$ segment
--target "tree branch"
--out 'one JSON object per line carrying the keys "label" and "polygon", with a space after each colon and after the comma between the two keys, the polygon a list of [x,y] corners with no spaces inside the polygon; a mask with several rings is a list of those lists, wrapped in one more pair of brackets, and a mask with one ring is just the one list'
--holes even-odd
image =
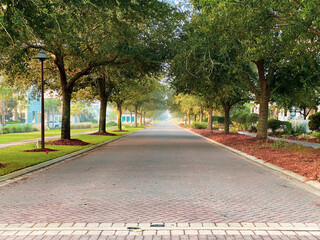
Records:
{"label": "tree branch", "polygon": [[320,31],[319,31],[312,27],[308,27],[309,32],[310,32],[314,34],[319,37],[320,37]]}
{"label": "tree branch", "polygon": [[260,97],[260,93],[258,91],[252,83],[250,79],[250,78],[249,74],[245,71],[243,71],[243,72],[245,76],[246,81],[249,87],[252,92],[253,93],[258,97]]}
{"label": "tree branch", "polygon": [[27,45],[27,48],[39,49],[44,50],[53,54],[55,53],[46,47],[42,45],[29,44],[25,44]]}

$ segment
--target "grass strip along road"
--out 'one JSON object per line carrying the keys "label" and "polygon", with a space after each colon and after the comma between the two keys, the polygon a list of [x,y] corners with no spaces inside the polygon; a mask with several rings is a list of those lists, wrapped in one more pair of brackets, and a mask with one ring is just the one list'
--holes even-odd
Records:
{"label": "grass strip along road", "polygon": [[[6,143],[19,141],[33,139],[40,138],[41,136],[41,132],[39,131],[35,131],[37,132],[16,133],[5,134],[1,135],[0,139],[0,143]],[[57,129],[53,130],[46,130],[45,132],[45,136],[55,136],[60,135],[61,131],[60,129]],[[71,129],[71,134],[84,132],[93,131],[97,130],[97,128],[89,128],[87,129]]]}
{"label": "grass strip along road", "polygon": [[70,153],[84,149],[100,143],[112,140],[129,133],[142,129],[143,128],[126,128],[127,132],[114,132],[115,136],[88,135],[87,134],[75,136],[77,137],[75,138],[89,143],[89,145],[81,146],[72,146],[50,145],[47,147],[58,151],[52,151],[47,154],[43,152],[25,152],[23,151],[33,149],[36,147],[34,143],[17,146],[12,147],[0,150],[0,176],[2,176],[24,168],[38,164],[52,159],[66,155]]}

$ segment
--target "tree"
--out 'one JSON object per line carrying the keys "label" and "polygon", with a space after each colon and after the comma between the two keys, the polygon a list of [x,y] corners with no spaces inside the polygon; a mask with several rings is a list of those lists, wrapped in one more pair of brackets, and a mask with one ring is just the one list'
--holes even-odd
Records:
{"label": "tree", "polygon": [[275,102],[281,108],[288,109],[297,108],[301,115],[306,119],[312,109],[317,110],[317,107],[320,103],[320,76],[319,59],[317,56],[301,63],[297,62],[290,63],[284,64],[279,68],[278,73],[276,77],[278,83],[285,82],[291,82],[288,85],[280,84],[274,95],[271,100]]}
{"label": "tree", "polygon": [[6,125],[6,121],[13,121],[12,117],[16,117],[18,114],[18,109],[25,108],[26,106],[26,102],[27,102],[25,98],[24,90],[18,90],[5,86],[4,82],[2,79],[0,82],[0,104],[1,122],[4,127]]}
{"label": "tree", "polygon": [[78,101],[73,103],[72,102],[71,109],[71,115],[73,116],[77,116],[78,120],[78,123],[80,123],[80,116],[83,111],[85,106],[83,102]]}
{"label": "tree", "polygon": [[[209,36],[201,29],[206,29],[202,19],[195,18],[190,24],[186,24],[186,29],[184,34],[179,42],[179,51],[173,60],[171,67],[172,77],[172,85],[176,88],[178,92],[194,94],[202,99],[209,110],[209,115],[212,114],[212,108],[215,102],[219,102],[223,108],[225,116],[225,132],[229,132],[230,118],[230,111],[232,107],[239,102],[248,100],[249,96],[247,88],[244,83],[245,81],[243,74],[239,74],[239,69],[235,66],[230,66],[230,63],[236,62],[236,54],[233,50],[221,52],[218,38],[215,36]],[[208,119],[208,128],[212,129],[212,121],[210,116]],[[200,103],[200,109],[203,107]]]}
{"label": "tree", "polygon": [[158,76],[146,76],[137,83],[132,89],[131,95],[130,99],[126,102],[125,107],[126,108],[133,111],[135,115],[135,127],[138,127],[137,117],[139,113],[141,117],[140,120],[140,125],[145,125],[145,118],[147,112],[154,112],[160,110],[164,110],[164,86],[160,84],[161,75]]}
{"label": "tree", "polygon": [[174,100],[174,103],[179,105],[179,111],[184,114],[187,119],[189,126],[191,123],[191,116],[195,111],[195,109],[199,107],[200,103],[199,99],[195,96],[194,95],[182,94],[181,93],[177,95]]}
{"label": "tree", "polygon": [[284,24],[278,17],[280,12],[285,12],[289,5],[288,1],[267,1],[263,2],[255,0],[245,1],[238,1],[226,0],[217,2],[215,1],[208,1],[198,0],[192,2],[200,9],[201,14],[206,18],[210,35],[217,35],[220,37],[221,49],[235,48],[239,65],[245,63],[250,63],[254,64],[258,73],[258,78],[249,74],[244,68],[243,73],[246,78],[247,84],[260,106],[259,111],[258,138],[267,138],[268,105],[271,97],[276,90],[278,85],[275,78],[279,65],[289,60],[295,55],[295,51],[299,52],[302,51],[308,52],[308,42],[299,41],[305,33],[301,33],[299,27],[289,24]]}
{"label": "tree", "polygon": [[320,132],[320,112],[319,112],[315,114],[310,117],[309,127],[310,129],[315,131]]}
{"label": "tree", "polygon": [[[53,57],[53,63],[46,63],[52,70],[53,78],[60,78],[60,89],[63,101],[61,139],[70,139],[70,109],[71,95],[75,86],[83,76],[90,74],[94,69],[100,66],[112,66],[124,64],[140,58],[158,57],[159,52],[149,52],[150,46],[160,46],[164,49],[166,45],[162,42],[154,42],[151,38],[155,37],[155,32],[158,31],[157,36],[161,36],[164,28],[168,32],[172,30],[167,20],[173,9],[170,5],[156,0],[142,1],[143,0],[120,2],[115,0],[107,1],[71,1],[59,0],[43,2],[39,0],[15,1],[7,0],[3,19],[9,36],[13,39],[11,47],[5,51],[6,57],[3,62],[7,73],[15,75],[30,67],[24,64],[35,53],[35,49],[43,49]],[[164,40],[167,35],[162,36]]]}
{"label": "tree", "polygon": [[[55,113],[59,111],[61,106],[61,102],[60,99],[50,98],[51,99],[46,99],[44,103],[45,103],[45,109],[48,113],[48,117],[49,116],[51,112],[52,119],[52,128],[54,128],[54,125]],[[48,127],[49,125],[49,117],[48,119]]]}
{"label": "tree", "polygon": [[122,131],[122,116],[123,104],[127,101],[132,98],[133,89],[135,88],[138,83],[138,79],[134,79],[126,78],[126,75],[118,71],[115,71],[113,77],[112,82],[113,80],[113,86],[112,90],[110,94],[110,100],[116,104],[118,116],[118,130]]}

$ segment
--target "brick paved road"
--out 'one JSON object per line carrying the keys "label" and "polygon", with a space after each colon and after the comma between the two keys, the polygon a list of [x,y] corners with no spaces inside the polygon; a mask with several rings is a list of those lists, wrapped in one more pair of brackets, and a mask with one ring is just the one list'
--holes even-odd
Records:
{"label": "brick paved road", "polygon": [[311,222],[320,223],[320,198],[308,192],[281,176],[263,168],[253,165],[237,156],[171,124],[161,125],[137,132],[132,135],[74,159],[52,167],[44,171],[34,173],[15,183],[0,187],[0,223],[24,223],[28,222],[39,223],[110,222],[136,223],[141,222],[285,222]]}

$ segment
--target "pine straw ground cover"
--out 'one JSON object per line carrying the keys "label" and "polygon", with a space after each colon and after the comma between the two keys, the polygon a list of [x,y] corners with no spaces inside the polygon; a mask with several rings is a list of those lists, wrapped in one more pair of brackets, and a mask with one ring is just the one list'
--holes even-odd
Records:
{"label": "pine straw ground cover", "polygon": [[295,144],[288,143],[281,140],[280,141],[268,140],[259,140],[253,137],[243,135],[235,133],[231,133],[227,134],[220,131],[215,131],[212,133],[207,129],[198,129],[186,128],[203,136],[246,153],[273,164],[306,177],[309,180],[315,180],[320,182],[320,150]]}

